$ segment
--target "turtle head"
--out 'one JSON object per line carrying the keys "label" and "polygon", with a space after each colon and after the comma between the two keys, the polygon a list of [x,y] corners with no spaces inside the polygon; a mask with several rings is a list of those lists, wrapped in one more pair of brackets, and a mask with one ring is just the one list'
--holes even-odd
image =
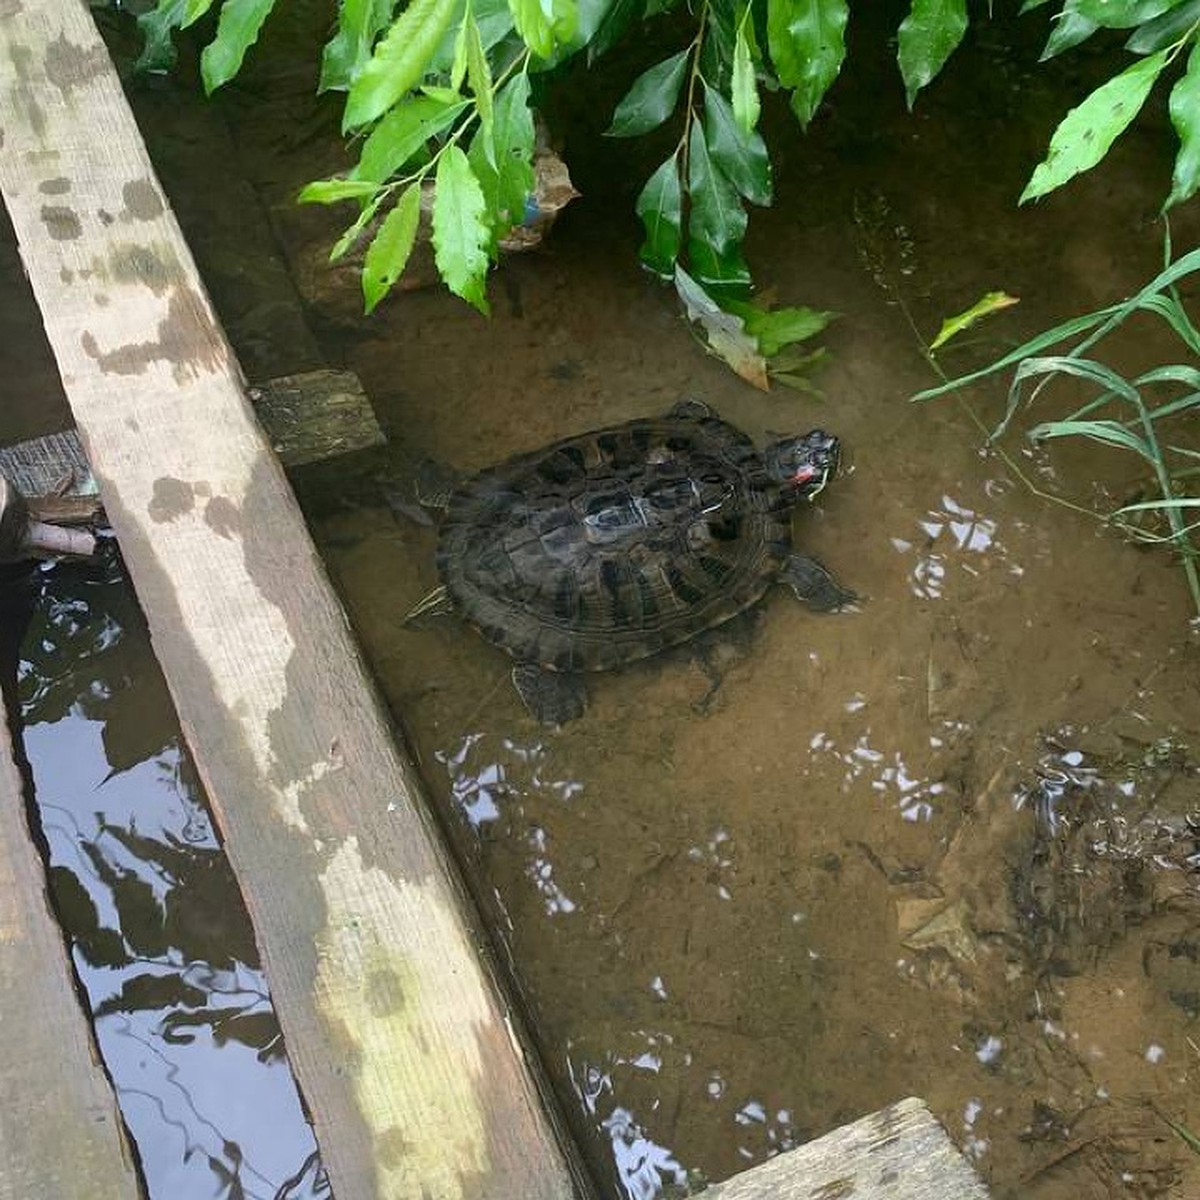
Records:
{"label": "turtle head", "polygon": [[796,496],[812,497],[816,495],[836,473],[840,456],[840,443],[836,437],[821,430],[814,430],[802,436],[787,438],[768,445],[762,453],[768,474],[777,481],[793,489]]}

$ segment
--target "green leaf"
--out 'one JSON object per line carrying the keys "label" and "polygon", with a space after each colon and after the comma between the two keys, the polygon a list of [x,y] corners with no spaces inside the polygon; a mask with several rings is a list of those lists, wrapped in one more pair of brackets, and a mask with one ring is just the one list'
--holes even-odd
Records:
{"label": "green leaf", "polygon": [[791,105],[803,127],[807,127],[825,94],[839,72],[845,56],[844,34],[848,18],[847,0],[768,0],[767,17],[768,45],[780,82],[793,90]]}
{"label": "green leaf", "polygon": [[739,245],[735,245],[721,255],[703,242],[689,237],[688,246],[688,261],[690,272],[704,287],[712,295],[720,298],[722,305],[733,312],[740,299],[749,296],[752,284],[751,274]]}
{"label": "green leaf", "polygon": [[708,148],[714,163],[746,198],[759,205],[770,205],[772,196],[771,169],[766,147],[761,136],[753,132],[745,133],[738,124],[731,105],[715,88],[705,87],[705,110]]}
{"label": "green leaf", "polygon": [[1076,11],[1069,4],[1056,19],[1054,27],[1038,60],[1044,62],[1081,43],[1097,31],[1100,27],[1096,22],[1082,16]]}
{"label": "green leaf", "polygon": [[670,115],[677,103],[687,63],[688,50],[678,53],[651,68],[638,77],[616,108],[607,136],[626,137],[640,135],[661,125]]}
{"label": "green leaf", "polygon": [[333,263],[343,257],[354,244],[367,226],[374,218],[387,192],[380,191],[366,204],[353,224],[345,230],[331,249],[328,260]]}
{"label": "green leaf", "polygon": [[433,214],[433,240],[436,264],[443,279],[450,289],[486,315],[490,312],[485,290],[490,233],[484,218],[486,207],[484,196],[465,154],[457,145],[449,145],[443,151],[439,160],[436,178],[436,193]]}
{"label": "green leaf", "polygon": [[1130,28],[1144,24],[1157,18],[1180,4],[1182,0],[1073,0],[1072,8],[1082,16],[1105,28]]}
{"label": "green leaf", "polygon": [[262,25],[272,10],[276,0],[226,0],[221,9],[216,37],[201,53],[201,74],[206,94],[210,94],[234,77],[240,69],[246,52],[257,40]]}
{"label": "green leaf", "polygon": [[578,26],[578,12],[574,0],[508,0],[510,10],[516,29],[533,53],[543,59],[549,59],[554,55],[556,44],[569,42]]}
{"label": "green leaf", "polygon": [[1020,203],[1045,195],[1078,174],[1093,167],[1102,160],[1115,139],[1128,125],[1140,109],[1166,61],[1167,51],[1162,51],[1139,61],[1091,93],[1079,106],[1068,113],[1053,134],[1046,158],[1035,170],[1020,199]]}
{"label": "green leaf", "polygon": [[682,195],[679,168],[676,154],[672,154],[652,174],[636,200],[636,211],[646,231],[646,237],[639,251],[642,262],[654,272],[668,278],[672,275],[681,245]]}
{"label": "green leaf", "polygon": [[472,142],[468,157],[484,195],[493,244],[524,220],[526,201],[535,189],[536,182],[532,164],[535,144],[535,130],[532,112],[529,107],[530,85],[528,76],[522,72],[513,77],[501,90],[496,99],[494,117],[490,130],[479,128]]}
{"label": "green leaf", "polygon": [[381,116],[402,96],[419,83],[455,8],[456,0],[414,0],[391,27],[376,47],[372,56],[350,87],[343,117],[343,130],[359,127]]}
{"label": "green leaf", "polygon": [[368,315],[390,290],[403,271],[412,252],[420,219],[421,188],[417,182],[406,189],[395,206],[388,214],[367,250],[362,273],[362,285],[366,311]]}
{"label": "green leaf", "polygon": [[468,28],[475,24],[471,7],[469,2],[465,5],[463,17],[459,24],[454,43],[454,54],[450,72],[450,88],[456,92],[460,91],[467,72],[467,56]]}
{"label": "green leaf", "polygon": [[604,15],[600,21],[595,33],[587,42],[587,60],[589,66],[610,49],[622,38],[632,21],[643,14],[644,0],[613,0],[612,4],[606,4]]}
{"label": "green leaf", "polygon": [[688,180],[691,208],[689,219],[689,235],[709,245],[720,256],[741,241],[746,231],[747,217],[735,187],[712,161],[701,119],[696,118],[692,123],[689,139]]}
{"label": "green leaf", "polygon": [[805,306],[776,308],[770,311],[747,305],[749,311],[744,314],[745,325],[749,332],[756,336],[761,352],[768,358],[776,355],[789,345],[812,338],[825,329],[837,314],[831,312],[816,310]]}
{"label": "green leaf", "polygon": [[760,106],[755,69],[746,30],[746,24],[744,20],[738,29],[732,68],[731,96],[734,115],[740,129],[747,135],[754,131],[760,114]]}
{"label": "green leaf", "polygon": [[468,7],[466,20],[467,34],[467,75],[483,127],[489,130],[493,117],[493,83],[490,69],[478,27]]}
{"label": "green leaf", "polygon": [[1151,463],[1155,462],[1155,457],[1145,441],[1115,421],[1098,420],[1094,421],[1058,421],[1041,424],[1030,430],[1028,435],[1032,441],[1045,441],[1064,437],[1081,436],[1097,442],[1133,451]]}
{"label": "green leaf", "polygon": [[335,178],[312,182],[306,185],[297,196],[297,203],[314,203],[328,205],[350,199],[362,199],[374,194],[378,185],[374,181]]}
{"label": "green leaf", "polygon": [[172,39],[173,31],[182,27],[186,14],[187,0],[159,0],[157,6],[137,17],[137,25],[144,40],[143,47],[134,67],[139,71],[166,71],[173,66],[177,58],[177,52]]}
{"label": "green leaf", "polygon": [[898,29],[898,60],[906,88],[907,105],[911,109],[917,95],[940,71],[950,55],[962,40],[968,25],[966,0],[912,0],[911,10]]}
{"label": "green leaf", "polygon": [[189,27],[202,17],[212,8],[216,0],[185,0],[183,26],[184,28]]}
{"label": "green leaf", "polygon": [[935,351],[959,334],[993,313],[1018,303],[1019,299],[1000,291],[987,293],[968,309],[961,313],[943,320],[940,330],[929,347],[930,351]]}
{"label": "green leaf", "polygon": [[1194,45],[1190,54],[1186,70],[1172,88],[1169,103],[1171,121],[1179,138],[1180,144],[1174,167],[1171,192],[1163,208],[1169,208],[1190,198],[1200,186],[1200,45]]}
{"label": "green leaf", "polygon": [[1190,28],[1200,20],[1200,0],[1187,0],[1153,20],[1144,24],[1133,33],[1125,44],[1126,49],[1138,54],[1148,54],[1172,45],[1187,33]]}
{"label": "green leaf", "polygon": [[387,113],[363,143],[358,162],[351,173],[353,179],[382,183],[412,159],[428,141],[446,129],[469,106],[469,102],[460,98],[451,105],[421,94],[410,98]]}
{"label": "green leaf", "polygon": [[348,89],[370,58],[375,38],[389,24],[394,0],[342,0],[339,7],[337,32],[324,47],[318,92]]}

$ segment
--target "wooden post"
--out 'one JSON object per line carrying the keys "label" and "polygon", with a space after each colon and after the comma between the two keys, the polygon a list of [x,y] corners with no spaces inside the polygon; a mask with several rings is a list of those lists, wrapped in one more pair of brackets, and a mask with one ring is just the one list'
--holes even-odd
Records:
{"label": "wooden post", "polygon": [[21,777],[13,758],[4,704],[0,703],[0,1200],[136,1200],[141,1193],[112,1091],[100,1066],[90,1026],[80,1006],[63,939],[46,897],[45,868],[29,836]]}
{"label": "wooden post", "polygon": [[585,1192],[481,946],[484,942],[365,671],[285,478],[246,401],[241,377],[146,154],[102,42],[80,0],[0,1],[0,184],[79,431],[150,626],[152,638],[255,924],[281,1025],[338,1200],[565,1200]]}

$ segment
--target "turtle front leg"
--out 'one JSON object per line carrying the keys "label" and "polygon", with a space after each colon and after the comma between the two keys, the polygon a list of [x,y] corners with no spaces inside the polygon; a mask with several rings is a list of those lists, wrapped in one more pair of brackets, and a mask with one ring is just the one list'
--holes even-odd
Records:
{"label": "turtle front leg", "polygon": [[798,554],[791,554],[780,573],[780,581],[791,587],[798,598],[814,611],[823,612],[837,612],[858,602],[859,598],[856,593],[841,586],[827,569],[816,559]]}
{"label": "turtle front leg", "polygon": [[543,725],[560,726],[582,715],[586,707],[586,690],[582,677],[577,674],[547,670],[533,663],[519,663],[512,670],[513,684],[531,715]]}

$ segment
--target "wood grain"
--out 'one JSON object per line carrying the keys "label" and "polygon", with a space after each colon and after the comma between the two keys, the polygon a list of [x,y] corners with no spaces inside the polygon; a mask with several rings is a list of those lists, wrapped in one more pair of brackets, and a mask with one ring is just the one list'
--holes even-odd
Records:
{"label": "wood grain", "polygon": [[704,1193],[713,1200],[949,1200],[987,1200],[987,1190],[923,1102],[909,1098],[757,1166]]}
{"label": "wood grain", "polygon": [[137,1200],[141,1193],[110,1084],[100,1068],[89,1022],[80,1006],[62,935],[48,904],[44,865],[30,837],[20,774],[13,760],[4,706],[0,703],[0,1200]]}
{"label": "wood grain", "polygon": [[241,377],[148,158],[103,45],[80,0],[0,0],[0,182],[82,441],[147,616],[152,638],[250,909],[289,1051],[338,1200],[564,1200],[587,1192],[558,1135],[505,999],[479,947],[484,942],[364,669],[290,490],[247,402]]}

